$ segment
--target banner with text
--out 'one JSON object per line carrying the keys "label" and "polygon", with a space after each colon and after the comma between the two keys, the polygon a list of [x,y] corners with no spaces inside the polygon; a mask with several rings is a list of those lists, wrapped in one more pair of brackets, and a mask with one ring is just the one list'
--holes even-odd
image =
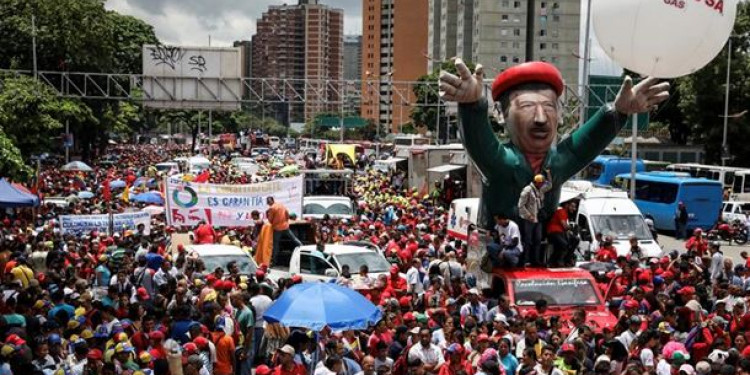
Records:
{"label": "banner with text", "polygon": [[195,226],[202,220],[216,227],[248,226],[252,221],[251,212],[257,210],[263,217],[268,208],[266,197],[271,196],[286,207],[290,214],[295,214],[301,218],[302,208],[303,182],[303,176],[281,179],[260,183],[241,185],[228,185],[186,182],[170,177],[166,188],[167,218],[169,225],[178,226]]}
{"label": "banner with text", "polygon": [[[106,214],[98,215],[64,215],[60,216],[61,233],[66,233],[78,235],[88,234],[92,231],[107,232],[109,227],[110,219],[110,215]],[[127,230],[137,230],[138,225],[144,224],[144,234],[150,234],[150,214],[147,212],[135,212],[133,213],[124,213],[112,215],[113,223],[113,228],[115,232],[121,232]]]}

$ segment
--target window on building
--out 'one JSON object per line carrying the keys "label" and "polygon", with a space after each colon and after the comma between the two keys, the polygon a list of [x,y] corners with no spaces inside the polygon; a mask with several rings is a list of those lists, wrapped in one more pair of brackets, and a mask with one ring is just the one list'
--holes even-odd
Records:
{"label": "window on building", "polygon": [[547,3],[545,2],[541,2],[540,5],[541,9],[546,9],[547,5]]}
{"label": "window on building", "polygon": [[559,47],[558,43],[553,43],[552,42],[551,47],[554,50],[558,50],[559,48]]}
{"label": "window on building", "polygon": [[518,42],[514,42],[513,41],[512,46],[515,49],[519,49],[520,47],[520,43]]}
{"label": "window on building", "polygon": [[542,36],[546,36],[547,34],[547,30],[545,29],[541,29],[539,33],[541,37]]}
{"label": "window on building", "polygon": [[513,30],[515,31],[513,32],[514,36],[520,36],[521,34],[521,30],[517,28]]}
{"label": "window on building", "polygon": [[545,62],[547,62],[547,58],[545,56],[541,56],[540,59],[540,61]]}
{"label": "window on building", "polygon": [[551,61],[552,63],[556,63],[558,62],[558,58],[553,56],[552,58],[551,56]]}
{"label": "window on building", "polygon": [[500,42],[500,46],[503,48],[507,48],[507,44],[508,46],[507,42]]}
{"label": "window on building", "polygon": [[559,9],[559,4],[558,2],[554,2],[552,8],[555,9]]}
{"label": "window on building", "polygon": [[509,16],[507,14],[503,14],[501,17],[501,19],[503,22],[507,22],[509,20]]}
{"label": "window on building", "polygon": [[501,29],[501,34],[502,36],[506,36],[508,34],[508,30],[506,29]]}
{"label": "window on building", "polygon": [[500,61],[504,63],[506,63],[508,59],[507,60],[507,56],[503,55],[500,57]]}
{"label": "window on building", "polygon": [[512,60],[513,63],[519,63],[520,61],[519,57],[515,56],[514,56]]}
{"label": "window on building", "polygon": [[509,0],[506,0],[502,1],[502,7],[508,8],[509,6]]}
{"label": "window on building", "polygon": [[547,44],[545,43],[540,43],[539,46],[540,50],[546,50],[547,46]]}
{"label": "window on building", "polygon": [[553,15],[553,21],[555,22],[559,22],[560,18],[559,15]]}
{"label": "window on building", "polygon": [[519,1],[514,1],[514,3],[513,7],[516,8],[520,8],[521,6],[521,2]]}

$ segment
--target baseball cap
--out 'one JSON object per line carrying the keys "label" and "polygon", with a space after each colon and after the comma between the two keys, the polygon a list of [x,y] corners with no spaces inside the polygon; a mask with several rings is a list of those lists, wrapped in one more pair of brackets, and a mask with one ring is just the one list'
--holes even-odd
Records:
{"label": "baseball cap", "polygon": [[255,374],[258,375],[268,375],[273,371],[266,365],[259,365],[255,370]]}
{"label": "baseball cap", "polygon": [[479,334],[477,337],[477,341],[480,342],[487,342],[489,341],[489,337],[488,335],[483,333],[484,334]]}
{"label": "baseball cap", "polygon": [[294,356],[295,355],[295,351],[293,347],[292,346],[287,344],[287,345],[282,346],[279,350],[280,352]]}
{"label": "baseball cap", "polygon": [[503,314],[499,313],[497,314],[496,314],[494,318],[494,322],[500,322],[506,325],[508,325],[507,317]]}
{"label": "baseball cap", "polygon": [[564,343],[561,348],[560,351],[562,353],[572,352],[575,353],[575,348],[572,344],[568,343]]}

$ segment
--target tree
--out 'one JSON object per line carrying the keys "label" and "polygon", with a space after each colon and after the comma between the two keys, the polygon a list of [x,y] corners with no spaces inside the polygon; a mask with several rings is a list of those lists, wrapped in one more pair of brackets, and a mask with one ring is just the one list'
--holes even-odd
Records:
{"label": "tree", "polygon": [[28,77],[6,77],[0,81],[0,128],[11,142],[17,147],[23,157],[27,158],[34,154],[48,151],[55,148],[55,142],[59,142],[59,138],[50,135],[58,134],[64,127],[66,121],[75,124],[81,124],[93,126],[97,124],[97,119],[93,117],[91,110],[78,100],[60,98],[46,85]]}
{"label": "tree", "polygon": [[[415,128],[424,127],[431,131],[436,131],[439,97],[438,87],[439,71],[443,70],[453,74],[458,74],[453,62],[449,61],[445,61],[430,74],[422,76],[417,80],[418,84],[414,86],[413,90],[416,97],[415,106],[410,115],[413,124]],[[440,109],[440,122],[444,125],[447,121],[445,114],[445,109],[444,107]],[[466,62],[467,66],[472,73],[475,68],[474,63]]]}
{"label": "tree", "polygon": [[[723,135],[723,123],[726,73],[727,67],[727,49],[725,48],[712,62],[702,69],[690,75],[677,80],[676,89],[679,95],[679,107],[689,128],[693,143],[705,145],[707,163],[721,163],[721,147]],[[729,114],[741,112],[750,100],[750,41],[748,34],[750,30],[750,4],[740,1],[732,38],[732,56],[729,97]],[[730,118],[728,122],[728,146],[733,159],[732,164],[743,166],[750,166],[750,148],[746,147],[750,140],[750,116],[743,116],[736,118]]]}
{"label": "tree", "polygon": [[0,129],[0,176],[8,177],[14,180],[25,180],[31,176],[31,169],[24,162],[20,150],[14,145],[12,140]]}

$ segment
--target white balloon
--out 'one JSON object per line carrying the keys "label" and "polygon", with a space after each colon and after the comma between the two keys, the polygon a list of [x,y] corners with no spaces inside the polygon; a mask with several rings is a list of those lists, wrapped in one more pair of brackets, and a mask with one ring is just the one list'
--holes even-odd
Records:
{"label": "white balloon", "polygon": [[693,73],[708,64],[723,48],[734,26],[738,0],[593,0],[592,13],[594,28],[599,43],[608,56],[624,67],[645,76],[652,76],[660,78],[673,78]]}

